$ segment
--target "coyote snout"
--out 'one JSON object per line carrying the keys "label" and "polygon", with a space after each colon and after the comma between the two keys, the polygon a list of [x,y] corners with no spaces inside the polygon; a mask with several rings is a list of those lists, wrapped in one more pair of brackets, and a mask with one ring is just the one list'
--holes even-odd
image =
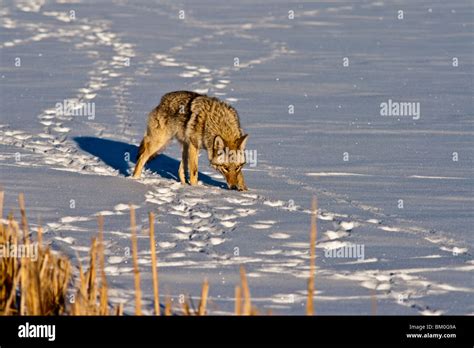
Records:
{"label": "coyote snout", "polygon": [[225,141],[221,136],[217,135],[214,139],[213,152],[213,156],[210,162],[213,168],[214,168],[222,174],[226,180],[229,189],[242,191],[247,190],[242,173],[242,169],[245,164],[245,147],[248,135],[243,135],[234,141]]}
{"label": "coyote snout", "polygon": [[165,94],[162,98],[160,103],[148,116],[147,130],[139,148],[136,167],[133,174],[133,178],[138,178],[146,162],[154,155],[163,149],[172,138],[176,138],[182,145],[182,158],[178,172],[181,183],[186,184],[186,170],[189,175],[189,181],[190,185],[196,185],[198,180],[198,155],[201,148],[206,149],[211,166],[222,174],[226,180],[229,189],[247,190],[242,171],[245,162],[245,147],[248,136],[241,129],[237,112],[233,107],[215,98],[188,91],[178,91]]}

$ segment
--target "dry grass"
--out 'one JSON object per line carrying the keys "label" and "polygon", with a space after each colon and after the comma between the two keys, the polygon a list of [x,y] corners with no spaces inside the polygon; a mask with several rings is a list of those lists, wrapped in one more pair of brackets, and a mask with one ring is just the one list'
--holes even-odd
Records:
{"label": "dry grass", "polygon": [[[45,248],[41,245],[32,243],[29,238],[23,195],[19,195],[19,201],[21,216],[22,237],[22,242],[19,241],[20,227],[11,214],[7,219],[7,223],[0,223],[0,244],[4,250],[18,251],[23,250],[27,257],[0,257],[0,312],[4,315],[61,315],[66,313],[66,296],[72,269],[69,260],[52,252],[49,248]],[[41,228],[37,231],[41,236]],[[3,202],[3,192],[1,196]]]}
{"label": "dry grass", "polygon": [[[27,254],[19,256],[0,257],[0,314],[7,315],[108,315],[107,285],[104,268],[103,235],[103,219],[99,217],[99,244],[93,238],[90,252],[90,262],[87,272],[84,272],[82,266],[79,261],[79,275],[75,292],[73,288],[72,269],[70,261],[65,257],[53,252],[49,247],[45,247],[42,242],[42,227],[37,228],[37,242],[31,242],[29,233],[24,198],[20,193],[19,200],[21,219],[21,230],[16,220],[10,215],[6,223],[0,223],[0,246],[5,250],[26,250]],[[100,289],[98,291],[96,261],[99,256],[101,277]],[[3,192],[0,192],[0,206],[3,206]],[[71,302],[68,297],[68,291],[76,293],[71,296]]]}
{"label": "dry grass", "polygon": [[243,290],[243,306],[241,310],[240,311],[242,315],[251,315],[252,313],[252,309],[250,293],[245,270],[244,266],[241,266],[240,268],[241,286]]}
{"label": "dry grass", "polygon": [[2,191],[0,191],[0,217],[3,217],[3,208],[4,196],[4,192]]}
{"label": "dry grass", "polygon": [[154,304],[155,314],[160,315],[159,291],[159,285],[158,272],[156,254],[156,250],[154,230],[154,215],[151,211],[149,214],[149,229],[150,245],[152,264],[152,278],[153,282]]}
{"label": "dry grass", "polygon": [[209,290],[209,284],[207,280],[207,278],[203,283],[201,296],[200,303],[198,309],[198,315],[202,316],[206,314],[206,308]]}
{"label": "dry grass", "polygon": [[[42,228],[38,228],[37,237],[38,255],[36,260],[31,257],[0,257],[0,314],[5,315],[123,315],[123,304],[118,305],[113,310],[109,310],[107,281],[105,272],[104,221],[103,216],[98,216],[98,238],[92,238],[89,254],[89,263],[85,271],[78,255],[78,276],[73,280],[71,263],[66,257],[58,255],[42,244]],[[6,223],[0,223],[0,246],[12,246],[19,247],[33,244],[30,240],[24,197],[19,194],[19,202],[21,217],[21,227],[11,214]],[[130,205],[130,224],[135,287],[135,315],[142,315],[140,276],[138,261],[137,228],[134,208]],[[251,304],[250,292],[244,268],[240,267],[241,285],[236,296],[236,314],[250,315],[259,313]],[[154,215],[149,213],[150,247],[152,257],[152,273],[154,294],[154,314],[160,315],[158,266],[157,268],[154,226]],[[186,315],[206,315],[210,289],[209,282],[204,280],[197,310],[187,298],[182,305],[182,313]],[[180,311],[173,309],[171,300],[168,295],[165,300],[164,315],[171,315]],[[0,212],[3,212],[3,192],[0,192]],[[72,294],[69,301],[68,292]]]}
{"label": "dry grass", "polygon": [[[12,214],[4,221],[3,216],[4,193],[0,191],[0,247],[13,246],[17,247],[37,245],[37,258],[27,257],[0,257],[0,315],[123,315],[124,309],[122,303],[113,308],[109,305],[107,280],[105,270],[104,223],[103,216],[98,216],[98,238],[92,238],[87,270],[84,270],[78,255],[78,275],[74,281],[72,274],[73,269],[69,260],[44,246],[41,227],[36,231],[37,242],[33,243],[30,239],[24,196],[19,194],[19,203],[21,218],[21,225],[14,219]],[[314,280],[316,268],[315,261],[315,248],[317,236],[317,200],[313,197],[311,220],[310,247],[310,273],[308,281],[308,293],[306,314],[314,315]],[[186,298],[180,309],[173,309],[170,296],[165,297],[163,315],[172,315],[180,312],[185,315],[206,315],[209,301],[209,282],[204,280],[197,308]],[[245,268],[240,266],[240,285],[235,287],[235,315],[260,315],[259,311],[252,305],[251,296]],[[142,315],[140,276],[138,261],[137,228],[134,208],[130,204],[130,223],[134,276],[135,290],[135,315]],[[153,285],[154,315],[161,315],[159,296],[159,283],[155,241],[154,214],[149,212],[149,233],[152,262],[151,268]],[[376,314],[376,297],[375,292],[372,296],[372,314]],[[73,295],[68,298],[68,293]],[[267,315],[272,314],[268,310]]]}
{"label": "dry grass", "polygon": [[316,257],[315,253],[315,249],[317,237],[317,202],[316,197],[313,197],[312,203],[311,218],[310,244],[310,265],[307,294],[307,300],[306,315],[314,315],[314,305],[313,301],[314,295],[314,281],[316,269],[315,261]]}
{"label": "dry grass", "polygon": [[101,315],[108,315],[108,300],[107,281],[105,271],[105,248],[104,244],[103,233],[104,219],[102,215],[98,215],[99,235],[99,261],[101,276],[100,299],[100,311]]}
{"label": "dry grass", "polygon": [[371,291],[371,315],[377,315],[377,295],[375,290],[373,288]]}
{"label": "dry grass", "polygon": [[172,315],[172,306],[171,299],[168,295],[165,300],[165,312],[164,310],[165,316],[169,316]]}
{"label": "dry grass", "polygon": [[136,230],[135,210],[133,206],[134,205],[130,205],[130,222],[132,245],[132,251],[134,271],[135,291],[135,315],[142,315],[141,304],[141,297],[140,276],[138,262],[138,250]]}
{"label": "dry grass", "polygon": [[242,303],[241,298],[242,300],[242,294],[240,286],[236,286],[235,289],[235,315],[237,315],[238,316],[242,314]]}

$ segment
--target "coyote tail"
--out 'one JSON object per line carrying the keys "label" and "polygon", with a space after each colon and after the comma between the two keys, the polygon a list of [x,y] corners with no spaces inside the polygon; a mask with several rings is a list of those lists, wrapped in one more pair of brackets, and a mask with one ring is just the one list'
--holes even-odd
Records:
{"label": "coyote tail", "polygon": [[136,158],[136,160],[137,162],[140,157],[145,151],[145,145],[144,140],[146,139],[143,139],[140,144]]}

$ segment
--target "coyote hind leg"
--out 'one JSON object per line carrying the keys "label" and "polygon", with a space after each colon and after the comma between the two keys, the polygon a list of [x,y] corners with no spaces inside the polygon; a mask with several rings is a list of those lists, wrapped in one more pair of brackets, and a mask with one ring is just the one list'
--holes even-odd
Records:
{"label": "coyote hind leg", "polygon": [[133,175],[133,178],[139,178],[144,166],[150,158],[152,156],[163,148],[167,144],[171,137],[170,135],[162,131],[158,131],[152,135],[145,135],[140,145],[136,164]]}
{"label": "coyote hind leg", "polygon": [[186,173],[188,165],[188,145],[183,143],[182,150],[182,159],[179,166],[178,174],[181,184],[186,184]]}

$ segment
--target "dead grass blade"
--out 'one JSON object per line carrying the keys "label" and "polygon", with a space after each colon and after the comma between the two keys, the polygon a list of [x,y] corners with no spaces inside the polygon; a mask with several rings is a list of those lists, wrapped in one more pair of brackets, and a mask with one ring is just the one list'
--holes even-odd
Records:
{"label": "dead grass blade", "polygon": [[142,315],[141,302],[141,295],[140,280],[140,276],[138,262],[138,252],[136,228],[135,211],[134,207],[130,203],[130,224],[131,230],[132,248],[133,262],[134,270],[135,292],[135,315]]}
{"label": "dead grass blade", "polygon": [[243,291],[244,298],[243,305],[242,315],[251,315],[252,309],[250,293],[249,289],[246,275],[244,266],[241,266],[240,268],[241,284]]}
{"label": "dead grass blade", "polygon": [[206,314],[206,309],[207,301],[209,290],[209,284],[206,278],[203,283],[202,289],[201,298],[198,309],[198,315],[202,316]]}
{"label": "dead grass blade", "polygon": [[149,226],[150,244],[151,256],[152,266],[151,264],[152,272],[153,289],[154,299],[154,309],[156,315],[160,315],[159,290],[159,286],[158,269],[156,253],[155,237],[154,228],[154,214],[151,212],[149,212]]}
{"label": "dead grass blade", "polygon": [[372,289],[371,292],[371,314],[375,316],[376,314],[377,316],[377,297],[376,290]]}
{"label": "dead grass blade", "polygon": [[236,286],[235,289],[235,315],[239,316],[242,315],[242,292],[240,286]]}
{"label": "dead grass blade", "polygon": [[108,289],[106,276],[105,271],[105,256],[104,233],[103,229],[104,223],[104,219],[102,215],[98,215],[99,239],[99,260],[101,276],[100,301],[99,315],[108,315]]}
{"label": "dead grass blade", "polygon": [[315,260],[316,256],[315,253],[315,249],[317,237],[317,200],[314,196],[312,202],[311,220],[310,243],[310,264],[307,294],[307,300],[306,315],[314,315],[314,305],[313,301],[314,291],[314,282],[316,268],[315,264]]}
{"label": "dead grass blade", "polygon": [[171,316],[172,314],[172,308],[171,299],[168,295],[165,300],[165,310],[164,312],[165,316]]}
{"label": "dead grass blade", "polygon": [[4,191],[2,191],[4,190],[0,191],[0,219],[3,219],[3,212],[4,196]]}
{"label": "dead grass blade", "polygon": [[26,211],[25,204],[24,195],[23,193],[19,193],[18,198],[21,216],[21,223],[23,234],[23,243],[26,244],[29,242],[28,233],[28,227],[26,215]]}

